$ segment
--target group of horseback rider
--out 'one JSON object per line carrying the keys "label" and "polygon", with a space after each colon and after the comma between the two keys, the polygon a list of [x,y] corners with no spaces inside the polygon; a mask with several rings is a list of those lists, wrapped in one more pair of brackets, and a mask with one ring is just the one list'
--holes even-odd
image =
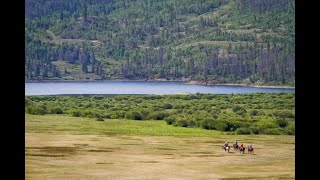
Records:
{"label": "group of horseback rider", "polygon": [[[244,152],[245,148],[243,145],[243,144],[242,142],[239,148],[238,143],[238,142],[236,139],[233,145],[233,146],[235,150],[239,149],[241,154],[241,152]],[[252,144],[248,144],[248,153],[251,152],[253,152],[253,149]],[[226,141],[223,147],[224,149],[228,149],[229,151],[230,146],[229,148],[229,143],[227,142]]]}

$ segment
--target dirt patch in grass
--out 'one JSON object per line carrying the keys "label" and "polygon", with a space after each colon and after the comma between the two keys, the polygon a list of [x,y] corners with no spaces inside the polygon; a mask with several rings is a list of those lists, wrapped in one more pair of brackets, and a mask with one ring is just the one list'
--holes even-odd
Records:
{"label": "dirt patch in grass", "polygon": [[177,150],[179,149],[171,148],[163,148],[161,147],[156,149],[163,150]]}
{"label": "dirt patch in grass", "polygon": [[111,162],[112,163],[95,163],[98,164],[115,164]]}
{"label": "dirt patch in grass", "polygon": [[160,161],[138,161],[136,162],[145,163],[158,163]]}
{"label": "dirt patch in grass", "polygon": [[89,152],[114,152],[111,150],[89,150]]}

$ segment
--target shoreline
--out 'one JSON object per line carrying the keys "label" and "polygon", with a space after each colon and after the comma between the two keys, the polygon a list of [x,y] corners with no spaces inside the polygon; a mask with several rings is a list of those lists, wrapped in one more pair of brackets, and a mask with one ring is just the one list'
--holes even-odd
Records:
{"label": "shoreline", "polygon": [[197,81],[184,79],[178,80],[157,79],[142,79],[134,80],[124,79],[104,80],[97,79],[95,80],[50,80],[46,79],[48,80],[25,80],[25,83],[34,83],[45,82],[43,83],[50,82],[92,82],[105,81],[124,82],[145,82],[149,81],[150,82],[185,82],[185,84],[195,85],[214,86],[235,86],[246,87],[265,88],[284,89],[295,89],[295,87],[290,86],[286,86],[280,85],[282,86],[266,85],[262,85],[248,84],[250,85],[245,84],[225,83],[209,83],[202,81]]}
{"label": "shoreline", "polygon": [[209,83],[194,81],[189,81],[191,82],[187,82],[187,84],[197,85],[214,86],[233,86],[248,87],[263,88],[267,88],[284,89],[295,89],[295,87],[289,86],[278,86],[266,85],[262,85],[248,84],[250,85],[244,84],[227,83]]}

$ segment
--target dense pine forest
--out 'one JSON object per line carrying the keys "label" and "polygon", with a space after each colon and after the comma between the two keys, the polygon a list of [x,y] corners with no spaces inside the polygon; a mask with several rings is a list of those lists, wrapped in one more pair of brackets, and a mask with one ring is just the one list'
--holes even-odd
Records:
{"label": "dense pine forest", "polygon": [[45,79],[60,80],[72,80],[125,79],[154,80],[158,79],[195,81],[212,84],[217,83],[229,83],[267,85],[287,85],[294,86],[295,82],[295,4],[294,0],[67,0],[25,0],[25,80],[41,80]]}

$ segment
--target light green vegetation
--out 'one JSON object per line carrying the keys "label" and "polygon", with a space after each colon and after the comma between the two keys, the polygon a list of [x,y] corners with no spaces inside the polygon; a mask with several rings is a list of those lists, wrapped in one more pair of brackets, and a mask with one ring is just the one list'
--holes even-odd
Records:
{"label": "light green vegetation", "polygon": [[202,129],[192,128],[186,128],[180,127],[168,126],[165,121],[158,121],[154,120],[146,121],[119,120],[115,119],[111,119],[103,121],[97,121],[92,118],[75,117],[71,117],[60,115],[47,115],[43,116],[35,115],[30,115],[26,114],[26,132],[47,133],[53,133],[84,134],[107,135],[141,135],[164,136],[209,136],[219,134],[223,134],[223,132],[217,131],[210,131]]}
{"label": "light green vegetation", "polygon": [[105,119],[115,119],[142,120],[146,123],[153,123],[153,121],[149,122],[148,120],[160,120],[164,127],[166,125],[162,120],[166,121],[168,125],[192,128],[200,128],[210,130],[217,130],[233,134],[263,134],[286,135],[295,135],[295,95],[291,93],[253,93],[255,94],[222,95],[206,94],[184,95],[121,95],[108,97],[96,95],[84,96],[30,96],[25,98],[26,113],[31,114],[63,114],[75,117],[86,117],[101,121]]}
{"label": "light green vegetation", "polygon": [[[136,179],[235,179],[295,179],[294,167],[295,147],[295,136],[269,135],[224,135],[216,131],[190,128],[174,127],[166,125],[161,121],[143,121],[113,120],[97,121],[91,118],[71,117],[63,115],[26,115],[25,153],[26,179]],[[252,143],[256,153],[252,155],[246,153],[242,155],[232,149],[228,154],[220,148],[226,140],[231,144],[236,139],[245,145]]]}

